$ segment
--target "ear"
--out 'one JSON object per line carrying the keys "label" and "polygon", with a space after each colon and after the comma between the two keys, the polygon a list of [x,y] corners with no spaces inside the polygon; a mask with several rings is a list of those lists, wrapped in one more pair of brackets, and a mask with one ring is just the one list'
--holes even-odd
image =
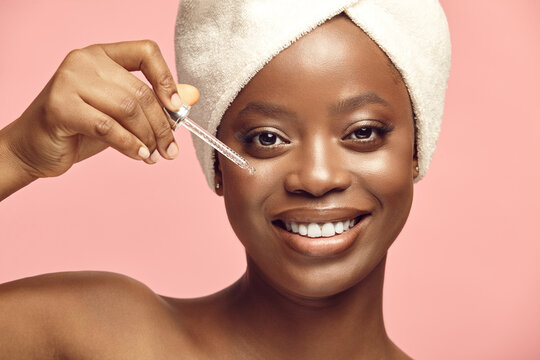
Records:
{"label": "ear", "polygon": [[419,176],[419,172],[418,161],[417,157],[415,156],[412,163],[413,169],[412,168],[413,174],[413,179],[415,179]]}
{"label": "ear", "polygon": [[215,158],[214,165],[214,183],[215,189],[214,187],[215,193],[219,196],[223,196],[223,185],[221,167],[220,165],[218,156],[216,152],[214,154]]}

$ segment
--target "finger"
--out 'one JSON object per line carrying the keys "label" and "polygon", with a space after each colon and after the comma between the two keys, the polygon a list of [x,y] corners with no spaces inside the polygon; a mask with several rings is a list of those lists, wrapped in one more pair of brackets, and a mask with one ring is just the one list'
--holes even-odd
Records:
{"label": "finger", "polygon": [[[167,159],[174,159],[178,153],[176,144],[172,145],[174,142],[173,132],[167,116],[164,112],[154,93],[150,87],[129,73],[130,79],[130,91],[137,98],[139,103],[152,130],[158,153],[152,153],[152,160],[156,162],[159,158],[159,155]],[[149,144],[145,142],[152,152],[153,148]]]}
{"label": "finger", "polygon": [[109,57],[114,61],[129,71],[133,71],[140,70],[150,82],[158,98],[162,104],[170,110],[175,111],[179,111],[181,104],[181,100],[178,94],[175,82],[157,44],[151,40],[142,40],[100,45]]}
{"label": "finger", "polygon": [[192,106],[198,101],[200,97],[200,93],[198,89],[195,87],[191,85],[187,84],[177,84],[177,89],[181,99],[183,103]]}
{"label": "finger", "polygon": [[[129,91],[117,86],[116,84],[101,83],[83,88],[79,90],[79,95],[84,102],[89,105],[112,118],[124,128],[143,142],[150,152],[154,151],[156,147],[156,141],[153,130],[138,100],[143,97],[150,97],[154,98],[152,90],[145,85],[149,91],[144,94],[145,90],[133,89]],[[133,76],[126,71],[126,73],[129,77]],[[99,91],[94,90],[99,88]]]}
{"label": "finger", "polygon": [[77,107],[77,112],[65,117],[67,119],[63,125],[69,132],[82,134],[93,138],[99,141],[107,144],[130,158],[138,160],[147,160],[150,156],[150,151],[141,140],[127,130],[110,116],[81,101],[81,104]]}

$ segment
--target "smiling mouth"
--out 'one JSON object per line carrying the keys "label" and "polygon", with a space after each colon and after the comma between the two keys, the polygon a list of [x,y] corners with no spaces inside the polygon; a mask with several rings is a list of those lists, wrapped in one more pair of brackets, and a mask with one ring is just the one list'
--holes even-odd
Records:
{"label": "smiling mouth", "polygon": [[355,218],[339,221],[319,223],[315,222],[298,222],[282,220],[276,220],[271,223],[289,232],[303,236],[313,238],[329,237],[346,232],[360,222],[367,215],[363,215]]}

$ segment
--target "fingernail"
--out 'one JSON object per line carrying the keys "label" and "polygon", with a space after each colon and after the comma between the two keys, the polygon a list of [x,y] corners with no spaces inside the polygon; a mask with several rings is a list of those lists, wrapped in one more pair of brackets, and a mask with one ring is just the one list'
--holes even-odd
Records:
{"label": "fingernail", "polygon": [[178,155],[178,147],[175,142],[173,142],[168,146],[167,151],[167,153],[169,157],[174,158]]}
{"label": "fingernail", "polygon": [[157,149],[151,154],[150,159],[150,160],[154,162],[155,163],[157,163],[160,159],[160,155]]}
{"label": "fingernail", "polygon": [[142,146],[141,146],[138,151],[138,155],[143,159],[147,159],[150,155],[150,153],[148,149],[146,147]]}
{"label": "fingernail", "polygon": [[179,111],[182,105],[182,102],[178,94],[179,93],[176,93],[172,95],[171,100],[172,105],[174,106],[176,111]]}

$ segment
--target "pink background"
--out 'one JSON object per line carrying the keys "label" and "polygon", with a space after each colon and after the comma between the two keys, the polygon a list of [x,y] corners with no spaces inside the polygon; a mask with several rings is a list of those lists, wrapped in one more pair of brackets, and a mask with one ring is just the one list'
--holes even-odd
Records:
{"label": "pink background", "polygon": [[[540,359],[540,171],[539,167],[540,143],[540,3],[530,0],[446,0],[442,2],[450,22],[453,44],[453,62],[441,138],[428,176],[417,185],[414,207],[407,226],[390,252],[385,288],[385,314],[389,335],[406,351],[417,359]],[[150,166],[130,160],[110,149],[74,167],[63,177],[39,180],[0,203],[0,282],[47,272],[92,269],[124,273],[146,283],[158,293],[184,298],[211,293],[235,281],[246,267],[242,249],[228,225],[222,201],[207,189],[187,133],[182,129],[176,134],[183,152],[178,160]],[[0,126],[18,117],[44,86],[69,50],[94,43],[149,38],[157,41],[174,74],[173,30],[178,0],[153,2],[109,1],[78,2],[65,0],[31,2],[4,0],[0,3]]]}

